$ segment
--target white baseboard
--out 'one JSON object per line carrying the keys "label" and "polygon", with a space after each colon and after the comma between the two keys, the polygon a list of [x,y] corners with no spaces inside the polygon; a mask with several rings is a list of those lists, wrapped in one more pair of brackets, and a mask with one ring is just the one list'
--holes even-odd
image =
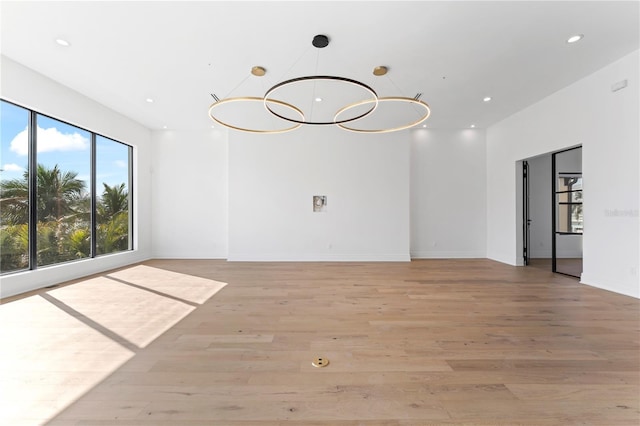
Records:
{"label": "white baseboard", "polygon": [[[573,259],[578,258],[582,258],[583,256],[582,252],[574,251],[557,251],[557,258],[571,258]],[[531,258],[548,259],[552,258],[552,251],[532,251],[530,257]]]}
{"label": "white baseboard", "polygon": [[552,251],[550,250],[543,250],[535,251],[537,250],[532,250],[530,254],[530,258],[537,258],[542,259],[551,258],[552,256]]}
{"label": "white baseboard", "polygon": [[582,252],[572,251],[559,251],[555,254],[557,258],[566,258],[573,259],[580,258],[584,257]]}
{"label": "white baseboard", "polygon": [[495,261],[509,265],[516,266],[523,266],[523,261],[522,256],[515,257],[513,254],[509,255],[502,253],[487,253],[486,258]]}
{"label": "white baseboard", "polygon": [[411,259],[445,259],[468,258],[483,258],[483,259],[487,257],[485,252],[477,251],[411,251]]}
{"label": "white baseboard", "polygon": [[609,279],[597,280],[599,279],[589,276],[588,276],[583,273],[580,280],[580,283],[604,290],[605,290],[639,299],[640,299],[640,283],[629,283],[613,282]]}
{"label": "white baseboard", "polygon": [[182,252],[176,252],[174,253],[170,252],[154,253],[152,257],[154,259],[227,259],[227,253],[216,253],[188,252],[187,253],[180,251]]}
{"label": "white baseboard", "polygon": [[243,253],[230,253],[228,257],[228,261],[263,262],[409,262],[411,259],[409,254],[301,254],[289,253],[273,254],[255,253],[251,254]]}

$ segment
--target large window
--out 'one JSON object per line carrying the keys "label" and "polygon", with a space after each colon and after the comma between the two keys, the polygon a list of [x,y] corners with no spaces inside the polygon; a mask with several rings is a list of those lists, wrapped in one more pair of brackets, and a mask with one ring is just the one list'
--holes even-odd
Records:
{"label": "large window", "polygon": [[64,262],[91,256],[91,197],[90,186],[91,152],[91,133],[41,115],[36,115],[37,129],[37,168],[36,172],[37,180],[36,196],[37,202],[36,222],[37,234],[37,265],[41,266]]}
{"label": "large window", "polygon": [[97,135],[96,140],[96,174],[97,190],[96,227],[96,251],[98,255],[125,250],[130,247],[130,227],[131,215],[129,206],[131,205],[129,186],[129,180],[130,148],[126,145]]}
{"label": "large window", "polygon": [[88,131],[17,106],[1,100],[2,111],[1,122],[2,135],[1,142],[0,216],[2,220],[0,228],[1,258],[0,273],[4,273],[62,263],[131,249],[131,147]]}

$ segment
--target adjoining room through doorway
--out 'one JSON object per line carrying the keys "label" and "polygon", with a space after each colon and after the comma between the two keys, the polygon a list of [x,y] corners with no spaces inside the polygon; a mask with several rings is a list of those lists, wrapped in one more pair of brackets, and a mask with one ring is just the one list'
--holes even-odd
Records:
{"label": "adjoining room through doorway", "polygon": [[539,268],[580,278],[583,268],[582,243],[583,234],[582,181],[582,146],[577,146],[565,150],[533,157],[522,161],[523,261],[525,265]]}

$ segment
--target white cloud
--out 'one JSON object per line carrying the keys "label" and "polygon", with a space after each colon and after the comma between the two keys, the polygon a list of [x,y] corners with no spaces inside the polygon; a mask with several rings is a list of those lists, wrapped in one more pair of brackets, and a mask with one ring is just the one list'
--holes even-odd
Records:
{"label": "white cloud", "polygon": [[116,160],[114,163],[117,167],[122,168],[127,168],[128,165],[127,162],[120,160]]}
{"label": "white cloud", "polygon": [[[89,139],[77,133],[69,134],[64,134],[54,127],[46,129],[38,127],[37,151],[40,153],[58,151],[71,151],[84,150],[89,147]],[[25,129],[14,137],[10,144],[10,150],[21,156],[26,156],[28,152],[28,131]]]}
{"label": "white cloud", "polygon": [[10,143],[10,150],[22,156],[26,156],[28,153],[28,131],[26,128],[22,132],[18,133]]}
{"label": "white cloud", "polygon": [[24,168],[14,163],[8,163],[3,166],[2,165],[2,170],[10,172],[20,172],[24,171]]}

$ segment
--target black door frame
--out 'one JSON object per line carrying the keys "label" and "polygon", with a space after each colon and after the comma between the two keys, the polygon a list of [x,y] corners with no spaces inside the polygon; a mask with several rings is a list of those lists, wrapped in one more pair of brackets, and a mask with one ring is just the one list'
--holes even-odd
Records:
{"label": "black door frame", "polygon": [[530,197],[529,174],[529,166],[528,161],[524,160],[523,163],[523,211],[523,262],[525,267],[529,264],[530,254],[529,245],[530,247],[530,226],[531,222],[530,215]]}
{"label": "black door frame", "polygon": [[[577,233],[558,232],[556,228],[557,224],[557,219],[556,215],[557,211],[556,207],[557,201],[557,191],[556,184],[557,186],[556,169],[556,155],[559,154],[578,149],[582,149],[582,145],[551,153],[552,169],[551,196],[552,196],[551,210],[552,220],[552,272],[561,274],[577,278],[581,277],[563,272],[557,270],[557,248],[556,239],[558,235],[577,235]],[[583,233],[578,234],[583,236]]]}

